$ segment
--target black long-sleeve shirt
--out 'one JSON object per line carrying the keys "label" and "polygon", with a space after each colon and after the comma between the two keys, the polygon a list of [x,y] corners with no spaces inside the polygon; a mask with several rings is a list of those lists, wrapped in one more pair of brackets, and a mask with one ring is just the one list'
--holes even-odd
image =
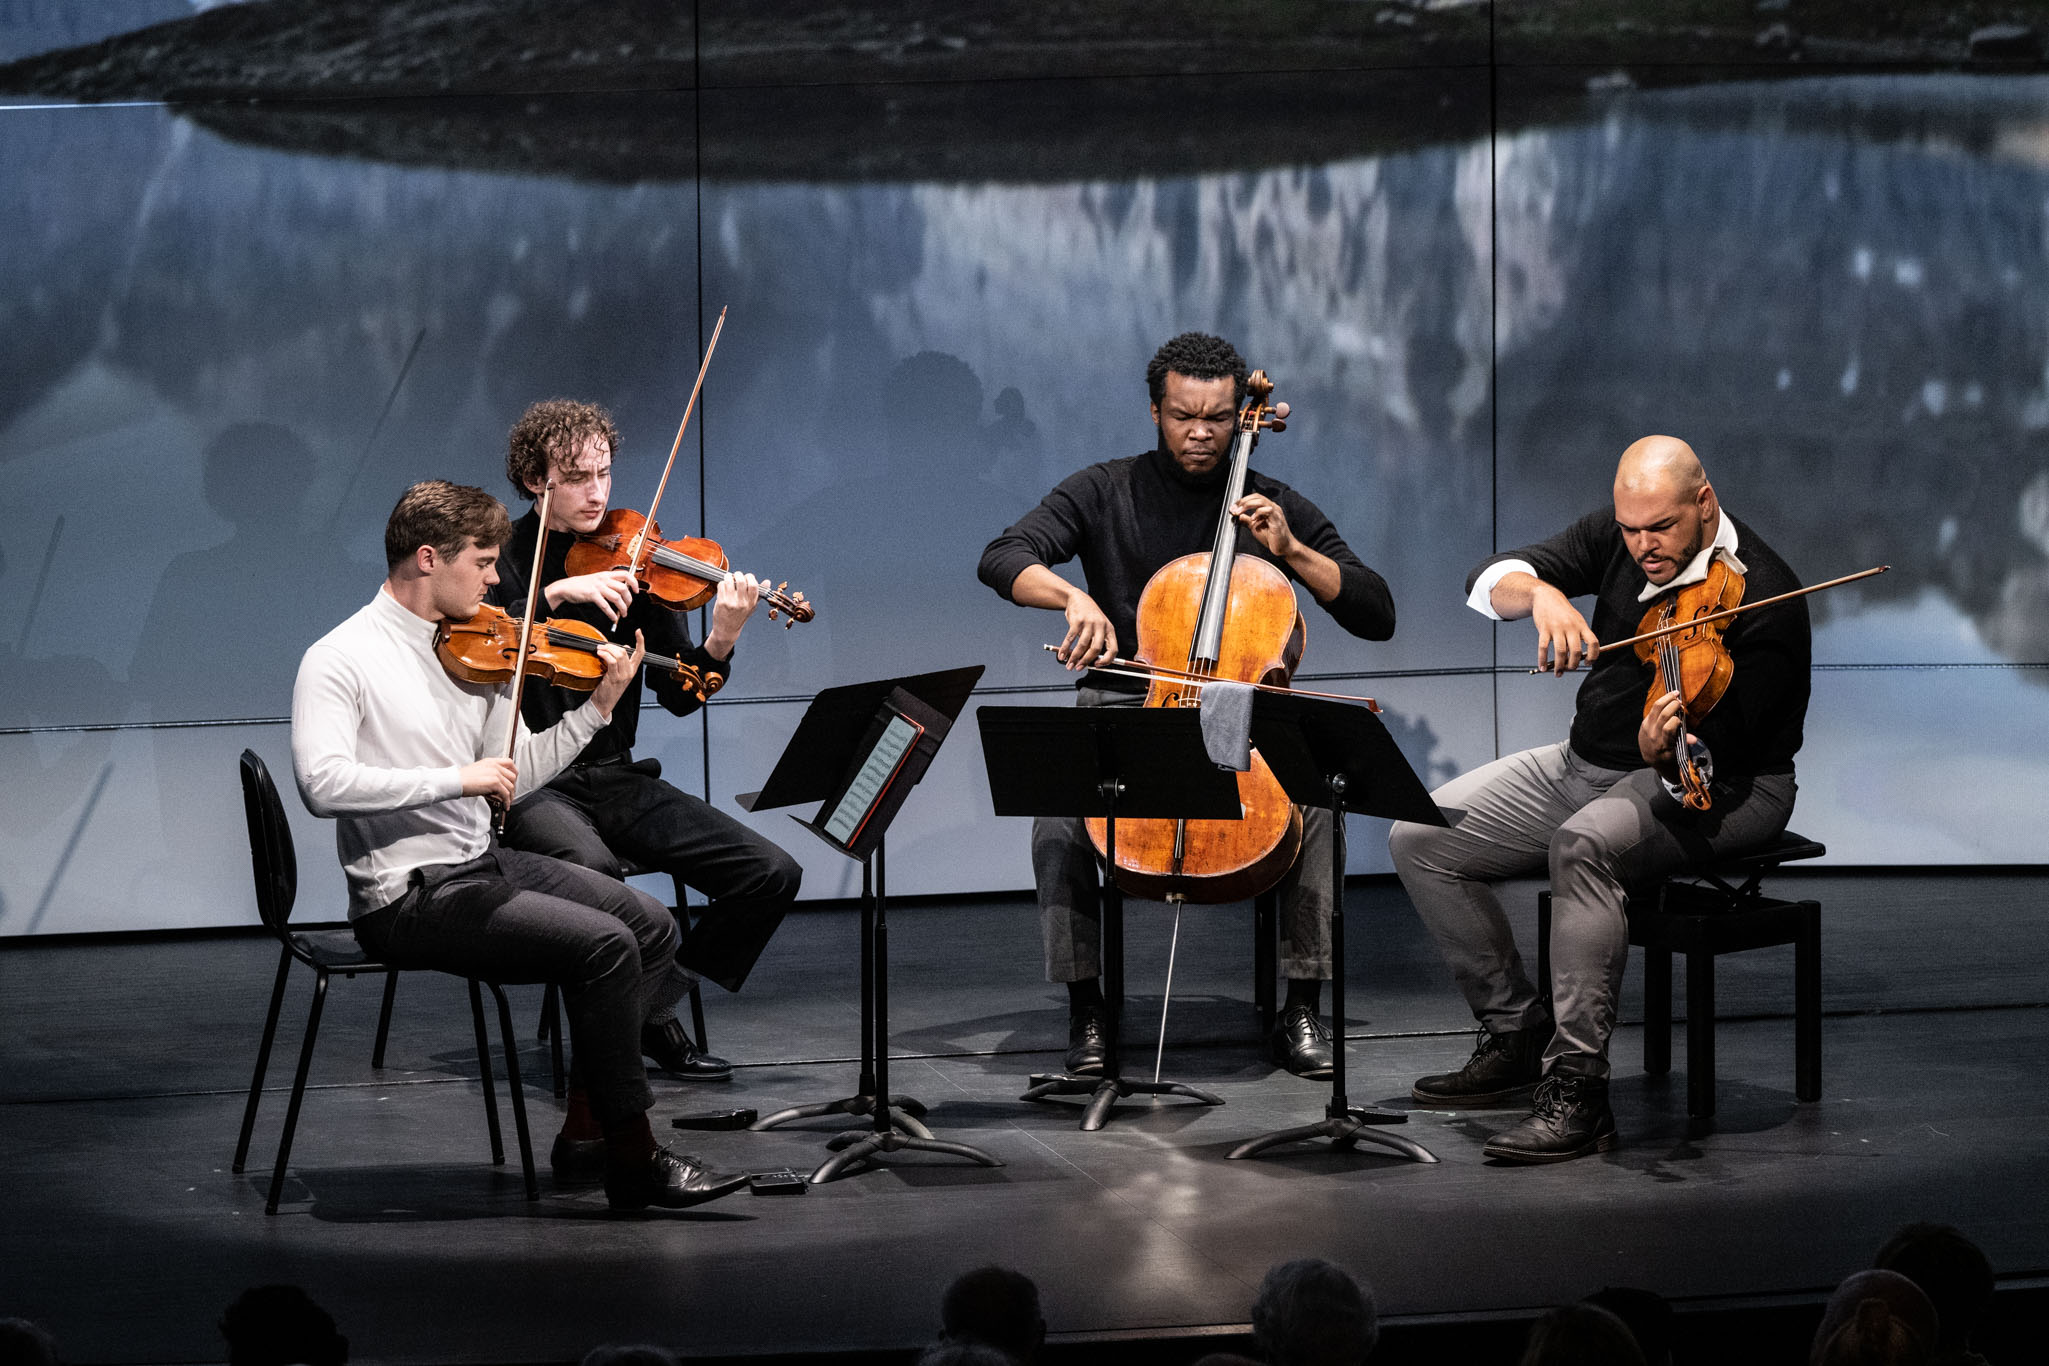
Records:
{"label": "black long-sleeve shirt", "polygon": [[[977,569],[981,580],[1008,600],[1018,574],[1033,564],[1051,566],[1079,557],[1088,592],[1112,622],[1120,649],[1129,649],[1137,640],[1136,620],[1139,597],[1152,575],[1175,558],[1212,549],[1227,470],[1221,466],[1208,476],[1190,477],[1164,451],[1157,448],[1138,456],[1095,464],[1068,477],[1030,512],[986,546]],[[1396,611],[1385,581],[1356,557],[1321,510],[1291,487],[1249,470],[1245,490],[1268,497],[1283,511],[1296,538],[1336,562],[1341,576],[1338,595],[1321,606],[1348,634],[1383,641],[1393,635]],[[1295,580],[1294,571],[1240,526],[1237,552],[1267,560]],[[1084,675],[1083,681],[1114,690],[1141,690],[1144,684],[1111,675]]]}
{"label": "black long-sleeve shirt", "polygon": [[[1806,601],[1798,599],[1731,618],[1722,635],[1734,663],[1734,675],[1722,699],[1704,719],[1688,726],[1710,749],[1718,781],[1747,775],[1791,773],[1803,739],[1804,717],[1810,694],[1811,634]],[[1637,601],[1648,580],[1628,551],[1610,508],[1589,513],[1549,540],[1484,559],[1467,577],[1468,594],[1488,566],[1511,558],[1529,563],[1541,579],[1570,597],[1597,595],[1591,625],[1597,640],[1621,640],[1637,634],[1644,613],[1659,601]],[[1612,769],[1633,770],[1644,766],[1636,741],[1653,672],[1631,649],[1599,654],[1578,691],[1570,741],[1573,750],[1588,762]],[[1738,539],[1735,554],[1746,565],[1744,600],[1755,602],[1802,586],[1787,564],[1745,523],[1733,519]]]}
{"label": "black long-sleeve shirt", "polygon": [[[684,614],[671,611],[644,593],[638,593],[616,626],[595,605],[570,602],[549,610],[544,595],[537,604],[537,618],[574,618],[596,627],[608,639],[631,651],[635,630],[641,631],[648,654],[671,657],[723,676],[731,661],[714,659],[691,637]],[[488,592],[488,601],[516,615],[524,611],[540,518],[532,509],[518,521],[497,565],[500,582]],[[599,763],[628,757],[636,737],[641,688],[629,686],[615,707],[610,722],[597,732],[573,763]],[[586,701],[590,695],[530,681],[522,693],[522,714],[529,728],[539,732]],[[642,677],[663,708],[681,717],[701,706],[701,699],[681,686],[672,671],[647,667]],[[541,575],[542,589],[565,576],[565,561],[574,536],[560,532],[549,535]]]}

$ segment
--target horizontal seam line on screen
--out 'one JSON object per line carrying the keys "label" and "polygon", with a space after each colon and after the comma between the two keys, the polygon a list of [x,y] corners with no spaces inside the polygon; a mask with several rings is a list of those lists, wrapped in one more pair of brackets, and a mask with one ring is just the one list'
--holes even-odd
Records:
{"label": "horizontal seam line on screen", "polygon": [[[243,726],[269,726],[289,724],[289,716],[134,722],[116,722],[0,728],[0,736],[38,734],[85,733]],[[1811,672],[2049,671],[2049,661],[1959,662],[1827,663],[1811,665]],[[1486,665],[1361,672],[1305,673],[1297,676],[1297,682],[1362,681],[1417,678],[1529,674],[1532,670],[1527,665]],[[1075,686],[1072,682],[1036,685],[1012,685],[973,689],[972,697],[1070,693]],[[787,704],[811,701],[814,693],[712,698],[705,706]]]}
{"label": "horizontal seam line on screen", "polygon": [[[1938,1005],[1895,1008],[1879,1007],[1825,1010],[1823,1019],[1837,1020],[1873,1017],[2049,1009],[2049,1001]],[[237,1087],[175,1091],[39,1097],[0,1098],[0,1106],[109,1102],[247,1095],[247,1088]],[[306,1091],[385,1089],[479,1081],[476,1076],[435,1076],[373,1081],[309,1083]],[[890,1062],[1048,1055],[1058,1050],[1054,1047],[934,1052],[890,1052]],[[1472,1028],[1462,1027],[1444,1029],[1345,1033],[1347,1043],[1470,1036]],[[791,1058],[733,1063],[736,1069],[851,1065],[861,1061],[856,1055],[813,1058]],[[1792,1011],[1717,1015],[1718,1023],[1756,1023],[1795,1019]],[[1248,1040],[1168,1043],[1167,1052],[1246,1048]],[[289,1093],[289,1084],[264,1087],[264,1095]],[[1619,1020],[1621,1027],[1642,1027],[1643,1020]],[[522,1068],[522,1084],[540,1084]],[[1686,1020],[1684,1014],[1674,1014],[1675,1025]]]}

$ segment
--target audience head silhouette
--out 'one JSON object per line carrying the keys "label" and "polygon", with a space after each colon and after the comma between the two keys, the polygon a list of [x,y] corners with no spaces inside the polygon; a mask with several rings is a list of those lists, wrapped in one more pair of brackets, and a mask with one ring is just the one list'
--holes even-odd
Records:
{"label": "audience head silhouette", "polygon": [[949,1286],[942,1299],[941,1312],[944,1341],[958,1343],[979,1343],[994,1347],[1018,1363],[1030,1363],[1042,1348],[1046,1330],[1035,1282],[1021,1273],[990,1264],[964,1273]]}
{"label": "audience head silhouette", "polygon": [[1992,1269],[1983,1252],[1960,1229],[1944,1224],[1917,1221],[1900,1228],[1880,1249],[1873,1263],[1876,1268],[1900,1273],[1919,1287],[1932,1303],[1938,1318],[1939,1343],[1947,1355],[1965,1350],[1995,1291]]}
{"label": "audience head silhouette", "polygon": [[679,1366],[679,1358],[667,1348],[651,1344],[605,1344],[591,1349],[580,1361],[579,1366]]}
{"label": "audience head silhouette", "polygon": [[19,1318],[0,1318],[0,1366],[58,1366],[54,1339],[48,1331],[30,1320]]}
{"label": "audience head silhouette", "polygon": [[1253,1335],[1268,1366],[1354,1366],[1371,1355],[1380,1334],[1372,1292],[1335,1263],[1320,1259],[1301,1259],[1274,1266],[1265,1276],[1252,1309]]}
{"label": "audience head silhouette", "polygon": [[337,1332],[335,1321],[300,1288],[293,1285],[265,1285],[245,1290],[226,1310],[218,1326],[228,1345],[228,1366],[342,1366],[348,1359],[348,1340]]}
{"label": "audience head silhouette", "polygon": [[1671,1304],[1653,1291],[1628,1287],[1607,1287],[1587,1297],[1582,1302],[1607,1310],[1621,1320],[1629,1330],[1648,1366],[1671,1366],[1674,1316]]}
{"label": "audience head silhouette", "polygon": [[1519,1366],[1643,1366],[1645,1358],[1628,1326],[1615,1314],[1596,1305],[1583,1302],[1554,1308],[1532,1326]]}
{"label": "audience head silhouette", "polygon": [[1810,1366],[1919,1366],[1929,1360],[1937,1340],[1937,1313],[1926,1295],[1905,1276],[1886,1270],[1859,1271],[1845,1280],[1831,1297],[1810,1349]]}
{"label": "audience head silhouette", "polygon": [[919,1358],[917,1366],[1019,1366],[1017,1360],[995,1347],[982,1342],[945,1340],[929,1346]]}

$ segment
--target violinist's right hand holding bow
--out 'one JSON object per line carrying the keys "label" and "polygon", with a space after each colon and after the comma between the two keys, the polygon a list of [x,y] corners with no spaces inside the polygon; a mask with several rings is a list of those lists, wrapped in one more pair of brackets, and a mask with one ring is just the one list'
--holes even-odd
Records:
{"label": "violinist's right hand holding bow", "polygon": [[1491,588],[1490,603],[1504,620],[1530,616],[1538,630],[1537,669],[1560,675],[1576,670],[1582,662],[1591,664],[1598,655],[1601,645],[1584,617],[1560,590],[1528,573],[1517,571],[1506,574]]}
{"label": "violinist's right hand holding bow", "polygon": [[480,759],[464,766],[458,771],[462,786],[461,793],[464,797],[484,797],[501,810],[510,806],[516,786],[517,770],[516,762],[508,757]]}
{"label": "violinist's right hand holding bow", "polygon": [[565,577],[548,584],[542,592],[551,611],[569,603],[583,603],[595,606],[616,624],[629,608],[638,584],[632,572],[622,567],[589,574]]}

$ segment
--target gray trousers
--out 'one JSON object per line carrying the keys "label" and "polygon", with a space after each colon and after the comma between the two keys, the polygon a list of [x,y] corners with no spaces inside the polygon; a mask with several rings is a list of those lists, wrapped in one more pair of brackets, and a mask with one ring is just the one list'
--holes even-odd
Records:
{"label": "gray trousers", "polygon": [[1397,873],[1483,1027],[1498,1034],[1539,1024],[1547,1013],[1544,997],[1526,974],[1493,882],[1548,871],[1552,895],[1550,1004],[1557,1028],[1545,1055],[1546,1068],[1603,1077],[1628,946],[1624,907],[1626,889],[1681,871],[1688,866],[1766,844],[1787,826],[1797,789],[1792,774],[1759,776],[1714,785],[1712,810],[1694,813],[1670,796],[1652,768],[1619,772],[1590,765],[1562,743],[1506,756],[1453,780],[1432,793],[1439,805],[1465,812],[1450,829],[1398,822],[1390,832],[1390,850]]}
{"label": "gray trousers", "polygon": [[[1097,855],[1080,818],[1043,818],[1033,820],[1032,857],[1041,918],[1047,981],[1067,983],[1100,975],[1101,910]],[[1326,809],[1306,808],[1301,852],[1276,889],[1279,901],[1280,967],[1289,979],[1327,980],[1331,975],[1331,813]],[[1077,689],[1078,705],[1140,705],[1140,696],[1085,687]]]}

